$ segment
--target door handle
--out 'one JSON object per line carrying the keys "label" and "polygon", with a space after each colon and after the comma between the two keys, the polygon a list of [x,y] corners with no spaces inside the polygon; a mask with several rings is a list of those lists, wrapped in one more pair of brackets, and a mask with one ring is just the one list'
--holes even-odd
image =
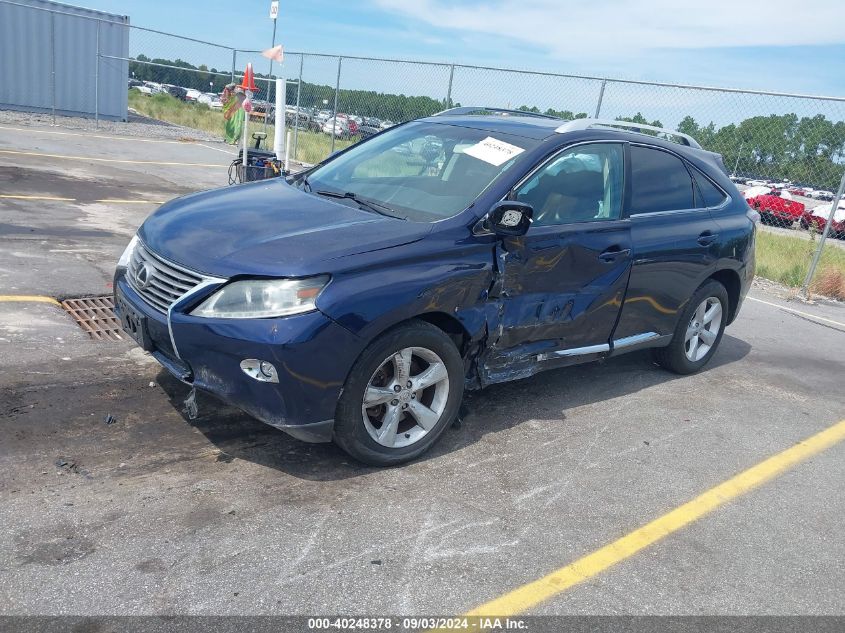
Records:
{"label": "door handle", "polygon": [[601,253],[597,258],[603,262],[609,263],[621,258],[629,256],[631,252],[631,248],[621,249],[618,247],[611,247]]}
{"label": "door handle", "polygon": [[699,236],[697,240],[700,245],[705,247],[710,245],[718,239],[718,234],[710,231],[703,231]]}

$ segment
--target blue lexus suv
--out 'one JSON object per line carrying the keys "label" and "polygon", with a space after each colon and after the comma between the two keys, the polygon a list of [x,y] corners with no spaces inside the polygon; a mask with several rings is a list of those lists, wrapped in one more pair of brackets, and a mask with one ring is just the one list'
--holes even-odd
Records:
{"label": "blue lexus suv", "polygon": [[147,218],[119,261],[115,277],[115,309],[125,329],[168,370],[193,388],[207,392],[308,443],[333,441],[362,462],[386,466],[412,460],[430,447],[457,416],[464,391],[530,376],[541,371],[650,348],[661,366],[684,375],[700,370],[715,354],[726,328],[736,317],[754,275],[755,216],[727,176],[720,156],[704,150],[690,136],[644,125],[585,119],[572,121],[491,108],[458,108],[388,129],[297,175],[197,193],[168,202]]}

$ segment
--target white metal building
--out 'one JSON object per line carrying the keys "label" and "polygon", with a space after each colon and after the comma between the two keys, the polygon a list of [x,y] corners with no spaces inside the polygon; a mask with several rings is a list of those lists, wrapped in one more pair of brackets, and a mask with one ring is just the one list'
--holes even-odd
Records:
{"label": "white metal building", "polygon": [[0,108],[119,120],[127,120],[128,81],[129,16],[121,16],[45,0],[0,0]]}

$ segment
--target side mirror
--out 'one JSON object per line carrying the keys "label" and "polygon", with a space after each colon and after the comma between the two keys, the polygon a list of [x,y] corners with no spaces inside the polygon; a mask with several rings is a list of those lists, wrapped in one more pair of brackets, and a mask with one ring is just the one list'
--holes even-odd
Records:
{"label": "side mirror", "polygon": [[499,201],[491,210],[489,215],[490,227],[497,235],[506,236],[522,236],[526,234],[532,221],[533,215],[533,207],[529,204],[516,201]]}

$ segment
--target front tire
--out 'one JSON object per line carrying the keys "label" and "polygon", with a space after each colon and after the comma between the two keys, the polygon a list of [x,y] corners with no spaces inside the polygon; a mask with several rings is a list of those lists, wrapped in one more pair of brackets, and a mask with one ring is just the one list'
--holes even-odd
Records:
{"label": "front tire", "polygon": [[442,330],[426,322],[414,320],[399,326],[382,335],[367,347],[352,367],[336,409],[334,439],[341,448],[355,458],[370,465],[385,466],[398,465],[418,457],[434,444],[457,415],[463,395],[464,380],[463,361],[455,344]]}
{"label": "front tire", "polygon": [[710,361],[721,341],[727,319],[729,302],[726,289],[722,284],[714,280],[709,280],[695,292],[686,306],[679,319],[671,342],[668,346],[654,350],[654,358],[657,363],[668,370],[684,375],[698,372]]}

